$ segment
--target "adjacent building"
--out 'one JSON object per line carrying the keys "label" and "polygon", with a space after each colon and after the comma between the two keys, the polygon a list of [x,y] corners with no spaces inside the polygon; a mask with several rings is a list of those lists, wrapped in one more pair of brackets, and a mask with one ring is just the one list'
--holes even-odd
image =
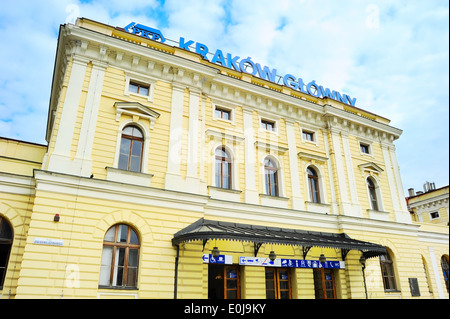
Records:
{"label": "adjacent building", "polygon": [[441,264],[442,257],[448,261],[448,225],[416,223],[412,220],[404,198],[395,144],[403,131],[390,125],[388,119],[356,107],[355,99],[312,83],[287,75],[277,82],[274,70],[247,59],[243,60],[218,50],[212,55],[206,45],[180,37],[180,42],[169,44],[160,31],[133,23],[122,29],[80,17],[75,24],[65,24],[60,27],[49,107],[45,146],[0,137],[0,294],[2,298],[278,298],[319,299],[378,298],[448,298],[445,270]]}

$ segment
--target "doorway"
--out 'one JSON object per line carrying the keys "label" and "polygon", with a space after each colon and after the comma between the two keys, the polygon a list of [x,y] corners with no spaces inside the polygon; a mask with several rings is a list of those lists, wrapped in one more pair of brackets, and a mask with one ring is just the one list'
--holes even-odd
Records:
{"label": "doorway", "polygon": [[239,266],[214,264],[208,264],[208,299],[240,299],[240,279]]}

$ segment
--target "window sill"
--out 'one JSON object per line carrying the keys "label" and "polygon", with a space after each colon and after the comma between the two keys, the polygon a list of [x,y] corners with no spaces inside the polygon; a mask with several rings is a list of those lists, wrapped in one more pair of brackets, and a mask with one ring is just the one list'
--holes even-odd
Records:
{"label": "window sill", "polygon": [[316,213],[329,214],[330,214],[330,204],[322,203],[318,203],[307,201],[305,202],[307,211]]}
{"label": "window sill", "polygon": [[124,170],[111,167],[106,167],[107,173],[107,180],[117,182],[136,185],[145,186],[150,187],[151,178],[154,176],[151,174],[149,174]]}
{"label": "window sill", "polygon": [[243,191],[233,189],[229,189],[212,186],[208,186],[209,194],[213,199],[217,199],[231,201],[240,201],[240,196],[242,192]]}
{"label": "window sill", "polygon": [[134,290],[138,291],[139,289],[137,287],[133,287],[117,286],[105,286],[99,285],[98,288],[99,289],[117,290]]}
{"label": "window sill", "polygon": [[288,202],[289,198],[279,196],[275,196],[264,194],[259,194],[261,205],[268,206],[279,207],[284,208],[288,208]]}
{"label": "window sill", "polygon": [[389,221],[389,212],[376,210],[368,209],[367,210],[370,219],[385,221]]}

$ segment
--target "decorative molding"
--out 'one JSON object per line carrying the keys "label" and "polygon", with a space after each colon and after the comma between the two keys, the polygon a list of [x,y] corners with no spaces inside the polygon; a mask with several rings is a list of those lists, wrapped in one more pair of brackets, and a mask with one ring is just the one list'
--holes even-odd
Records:
{"label": "decorative molding", "polygon": [[117,102],[113,105],[116,109],[116,121],[119,122],[122,114],[126,114],[128,115],[142,117],[148,119],[150,122],[150,129],[153,129],[157,118],[161,115],[159,113],[140,103],[136,102]]}

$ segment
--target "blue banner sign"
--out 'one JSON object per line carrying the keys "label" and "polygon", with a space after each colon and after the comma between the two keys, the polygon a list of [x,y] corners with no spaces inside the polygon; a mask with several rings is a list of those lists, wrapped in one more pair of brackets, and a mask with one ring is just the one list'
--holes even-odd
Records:
{"label": "blue banner sign", "polygon": [[310,260],[288,259],[281,259],[281,267],[298,268],[325,268],[340,269],[344,269],[345,267],[345,262],[341,261],[327,261],[323,263],[317,260]]}
{"label": "blue banner sign", "polygon": [[[254,62],[250,57],[241,59],[239,56],[234,56],[229,53],[225,53],[218,48],[213,54],[205,44],[197,42],[180,37],[179,46],[181,49],[189,51],[194,50],[195,53],[199,54],[205,59],[211,62],[236,71],[246,73],[274,83],[279,84],[277,78],[282,79],[283,85],[314,97],[323,98],[329,98],[353,106],[356,104],[356,98],[353,98],[346,94],[341,94],[340,92],[332,90],[316,83],[315,80],[308,82],[291,74],[287,74],[282,77],[277,74],[277,69],[270,68]],[[133,22],[123,28],[128,32],[149,38],[156,41],[165,42],[165,39],[160,30],[152,28]],[[213,55],[210,61],[208,54]]]}
{"label": "blue banner sign", "polygon": [[211,255],[213,254],[203,254],[202,261],[203,259],[203,263],[218,264],[232,264],[232,256],[230,255],[220,255],[217,257],[216,258]]}
{"label": "blue banner sign", "polygon": [[288,259],[276,259],[273,261],[266,257],[239,257],[239,264],[249,266],[265,266],[276,267],[299,268],[320,268],[341,269],[345,269],[345,262],[341,261],[327,261],[323,263],[317,260],[310,260]]}

